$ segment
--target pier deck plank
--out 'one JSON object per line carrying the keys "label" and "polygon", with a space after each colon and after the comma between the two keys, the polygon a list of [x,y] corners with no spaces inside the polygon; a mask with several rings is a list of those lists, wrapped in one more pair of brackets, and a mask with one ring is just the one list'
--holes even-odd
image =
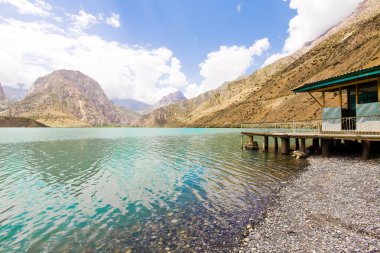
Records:
{"label": "pier deck plank", "polygon": [[379,135],[369,134],[371,135],[363,134],[362,135],[356,134],[347,134],[325,133],[317,133],[313,132],[313,133],[302,132],[296,133],[298,132],[260,132],[246,131],[242,131],[241,133],[242,135],[251,136],[265,136],[274,137],[297,138],[303,138],[307,139],[312,138],[329,139],[354,140],[379,141],[380,141],[380,133]]}

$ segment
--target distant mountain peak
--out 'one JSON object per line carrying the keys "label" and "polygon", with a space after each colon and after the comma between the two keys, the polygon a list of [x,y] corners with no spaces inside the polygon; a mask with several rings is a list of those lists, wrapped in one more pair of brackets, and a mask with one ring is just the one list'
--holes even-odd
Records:
{"label": "distant mountain peak", "polygon": [[153,106],[152,105],[133,99],[111,99],[112,103],[116,105],[121,106],[129,110],[139,113],[143,113],[145,109],[146,110]]}
{"label": "distant mountain peak", "polygon": [[6,98],[4,91],[0,82],[0,101],[3,100],[7,99]]}
{"label": "distant mountain peak", "polygon": [[155,109],[162,107],[167,106],[171,104],[176,103],[181,101],[186,100],[186,98],[181,91],[177,90],[178,91],[169,94],[165,96],[157,103],[154,106]]}
{"label": "distant mountain peak", "polygon": [[6,99],[7,99],[10,101],[18,101],[22,99],[26,96],[28,90],[26,89],[24,84],[20,83],[19,82],[16,86],[18,87],[13,87],[5,85],[3,85],[3,90],[5,94]]}
{"label": "distant mountain peak", "polygon": [[[65,84],[71,86],[75,86],[79,87],[84,88],[99,90],[105,95],[99,84],[95,80],[79,71],[75,70],[59,69],[61,70],[56,70],[45,76],[39,78],[35,81],[30,90],[29,93],[31,93],[40,89],[45,89],[49,87],[55,87],[59,84]],[[60,79],[61,83],[54,82]]]}

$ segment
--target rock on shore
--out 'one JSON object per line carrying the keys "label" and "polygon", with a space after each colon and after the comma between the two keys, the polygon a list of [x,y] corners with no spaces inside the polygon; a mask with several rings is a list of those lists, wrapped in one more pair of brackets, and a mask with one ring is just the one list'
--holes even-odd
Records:
{"label": "rock on shore", "polygon": [[290,185],[283,188],[271,207],[269,207],[264,221],[252,230],[241,248],[236,250],[242,252],[380,252],[380,160],[363,161],[352,158],[332,158],[328,159],[312,157],[308,159],[310,164],[305,172]]}

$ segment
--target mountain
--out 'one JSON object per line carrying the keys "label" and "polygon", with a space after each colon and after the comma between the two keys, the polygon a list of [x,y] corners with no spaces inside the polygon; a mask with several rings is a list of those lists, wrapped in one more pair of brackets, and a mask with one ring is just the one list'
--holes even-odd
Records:
{"label": "mountain", "polygon": [[[253,92],[259,90],[262,86],[267,77],[273,75],[288,66],[288,65],[295,60],[291,56],[280,59],[275,63],[257,71],[248,77],[234,82],[228,82],[216,89],[201,94],[195,98],[184,100],[178,103],[157,109],[141,118],[141,124],[147,126],[158,126],[162,127],[167,126],[175,127],[194,126],[209,126],[211,122],[199,123],[196,121],[204,116],[222,111],[226,107],[233,104],[246,97]],[[217,126],[229,126],[224,122]]]}
{"label": "mountain", "polygon": [[3,88],[6,98],[10,100],[11,101],[18,101],[22,99],[26,96],[27,92],[27,89],[25,89],[23,84],[18,84],[18,87],[16,88],[4,85]]}
{"label": "mountain", "polygon": [[186,100],[186,98],[181,91],[178,90],[178,91],[171,93],[161,98],[157,103],[150,107],[140,111],[141,114],[144,115],[150,114],[151,112],[163,107],[164,107],[177,103],[181,102]]}
{"label": "mountain", "polygon": [[131,99],[113,99],[111,100],[113,104],[121,106],[127,109],[135,112],[140,113],[145,110],[153,106],[137,100]]}
{"label": "mountain", "polygon": [[186,100],[186,98],[182,93],[182,92],[178,90],[178,91],[171,93],[163,97],[160,101],[155,104],[154,103],[153,109],[157,109],[161,107],[167,106],[181,101]]}
{"label": "mountain", "polygon": [[7,99],[6,98],[4,91],[0,82],[0,101]]}
{"label": "mountain", "polygon": [[147,114],[156,109],[181,101],[186,100],[185,96],[179,91],[177,91],[169,94],[163,97],[160,101],[153,105],[148,104],[137,100],[131,99],[111,99],[112,103],[116,105],[121,106],[127,109],[135,112],[141,114]]}
{"label": "mountain", "polygon": [[[171,105],[157,109],[142,118],[141,123],[147,126],[233,126],[237,127],[242,122],[280,122],[295,120],[309,120],[321,117],[320,106],[307,94],[294,95],[291,90],[303,84],[380,64],[380,0],[364,0],[358,7],[355,12],[340,23],[315,40],[307,44],[298,51],[269,65],[242,79],[224,84],[216,90],[209,91],[194,98]],[[331,96],[327,99],[332,102],[337,97]]]}
{"label": "mountain", "polygon": [[2,113],[2,116],[25,117],[34,119],[48,126],[65,127],[74,127],[104,125],[130,125],[137,120],[139,116],[135,113],[114,105],[111,102],[107,97],[99,84],[93,79],[78,71],[66,70],[57,70],[48,75],[38,78],[33,84],[26,97],[20,101],[11,105],[9,109]]}

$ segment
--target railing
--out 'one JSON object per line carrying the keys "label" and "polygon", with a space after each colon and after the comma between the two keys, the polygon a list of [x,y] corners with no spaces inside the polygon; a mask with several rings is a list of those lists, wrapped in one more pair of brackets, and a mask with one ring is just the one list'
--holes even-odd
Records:
{"label": "railing", "polygon": [[241,127],[242,131],[246,131],[250,129],[255,129],[255,131],[266,132],[290,133],[296,133],[294,132],[301,133],[299,132],[306,133],[304,132],[311,133],[318,133],[321,131],[322,121],[320,120],[313,120],[309,121],[305,121],[281,122],[279,123],[275,122],[249,123],[241,123]]}
{"label": "railing", "polygon": [[[346,134],[365,135],[380,135],[380,116],[362,116],[360,117],[347,117],[340,119],[324,119],[323,122],[322,131],[328,133]],[[338,127],[337,130],[326,128],[327,125],[334,125]]]}
{"label": "railing", "polygon": [[271,133],[316,133],[337,134],[360,135],[380,135],[380,116],[366,116],[364,117],[348,117],[335,119],[331,119],[291,122],[284,122],[278,123],[274,122],[250,123],[241,123],[241,127],[242,131],[268,132]]}

